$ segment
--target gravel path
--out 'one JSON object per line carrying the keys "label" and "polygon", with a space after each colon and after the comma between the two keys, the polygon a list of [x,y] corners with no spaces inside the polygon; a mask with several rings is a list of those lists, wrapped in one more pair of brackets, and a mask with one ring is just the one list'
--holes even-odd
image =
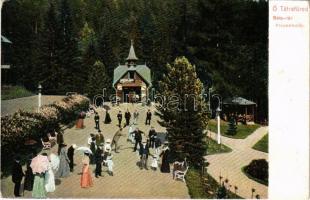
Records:
{"label": "gravel path", "polygon": [[[238,189],[237,194],[244,198],[252,198],[252,187],[256,191],[253,195],[259,194],[261,198],[268,199],[268,187],[264,185],[250,179],[241,171],[241,168],[247,165],[254,159],[266,159],[268,162],[268,154],[263,152],[252,149],[252,146],[264,136],[268,131],[268,126],[259,128],[245,139],[235,139],[224,137],[221,138],[221,142],[226,145],[233,149],[233,151],[229,153],[218,154],[207,156],[206,157],[210,164],[208,168],[208,173],[220,183],[219,177],[222,176],[224,181],[226,178],[229,180],[229,184],[232,185],[232,190],[234,191],[233,187],[237,185]],[[215,133],[211,133],[211,137],[215,139],[217,135]]]}
{"label": "gravel path", "polygon": [[[58,179],[55,192],[47,194],[49,198],[165,198],[169,199],[174,198],[182,199],[186,198],[190,198],[186,184],[181,181],[172,180],[172,174],[161,173],[158,168],[157,172],[150,169],[141,171],[137,165],[139,158],[137,152],[133,152],[133,146],[127,139],[128,128],[124,128],[122,133],[126,135],[120,138],[120,154],[113,151],[114,171],[114,176],[110,176],[106,173],[107,168],[103,167],[103,173],[104,177],[96,178],[92,175],[94,182],[94,187],[87,189],[80,189],[80,173],[82,169],[81,159],[82,155],[77,151],[75,155],[75,162],[76,164],[74,172],[68,178]],[[148,107],[136,106],[123,104],[119,107],[113,107],[110,113],[112,119],[112,123],[108,125],[103,123],[104,117],[103,109],[98,109],[100,117],[100,127],[106,139],[108,138],[112,139],[113,135],[118,129],[116,115],[120,108],[124,112],[127,108],[132,112],[137,108],[139,109],[140,117],[138,121],[138,127],[144,132],[148,134],[150,126],[144,125],[145,115]],[[87,139],[90,133],[96,133],[94,128],[95,124],[92,116],[84,120],[86,128],[82,129],[73,128],[65,130],[64,138],[66,143],[70,145],[74,143],[80,146],[87,146]],[[2,192],[6,191],[5,197],[12,197],[13,189],[11,181],[11,177],[7,177],[2,184],[5,188]],[[153,117],[151,124],[158,131],[165,131],[165,129],[159,126],[157,122],[158,117]],[[30,198],[32,193],[25,191],[25,197]],[[148,165],[150,166],[152,158],[148,158]],[[91,165],[92,170],[95,170],[95,165]],[[125,122],[124,117],[122,122]]]}
{"label": "gravel path", "polygon": [[[20,109],[27,111],[36,111],[38,104],[38,96],[36,95],[34,96],[26,97],[9,100],[2,100],[1,103],[1,113],[2,117],[4,115],[12,114]],[[56,96],[46,95],[42,95],[42,105],[45,105],[50,104],[56,101],[60,100],[65,97],[63,96]]]}

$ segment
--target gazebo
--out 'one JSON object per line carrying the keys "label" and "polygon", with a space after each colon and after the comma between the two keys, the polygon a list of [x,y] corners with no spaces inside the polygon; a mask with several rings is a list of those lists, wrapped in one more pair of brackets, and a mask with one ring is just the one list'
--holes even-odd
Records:
{"label": "gazebo", "polygon": [[246,120],[246,122],[254,123],[255,111],[256,106],[257,108],[257,104],[254,102],[241,97],[230,97],[232,98],[227,98],[223,100],[223,112],[227,115],[232,114],[230,113],[238,114],[238,116],[245,116]]}

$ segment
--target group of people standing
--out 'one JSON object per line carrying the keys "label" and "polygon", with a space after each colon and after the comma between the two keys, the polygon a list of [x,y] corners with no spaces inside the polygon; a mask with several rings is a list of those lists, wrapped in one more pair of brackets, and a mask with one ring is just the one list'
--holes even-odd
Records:
{"label": "group of people standing", "polygon": [[[124,127],[129,126],[130,124],[131,116],[132,116],[129,110],[127,109],[124,115],[125,119],[125,123]],[[149,109],[146,114],[145,126],[146,125],[150,125],[152,116],[152,114],[150,110],[151,109]],[[133,114],[133,124],[136,125],[138,121],[139,115],[139,113],[136,109]],[[119,111],[117,115],[118,122],[118,126],[120,127],[122,126],[122,122],[123,116],[121,111]]]}
{"label": "group of people standing", "polygon": [[[58,151],[56,154],[53,150],[48,156],[45,152],[39,156],[44,156],[49,164],[45,171],[38,173],[32,170],[31,162],[35,155],[31,156],[27,163],[27,169],[24,174],[20,161],[20,157],[15,157],[12,173],[12,180],[15,185],[14,190],[14,194],[16,197],[20,197],[20,188],[23,177],[25,177],[24,184],[24,190],[32,191],[32,197],[37,198],[45,198],[47,192],[54,192],[56,188],[55,185],[55,178],[64,178],[70,176],[70,172],[74,172],[74,153],[77,148],[77,144],[72,144],[67,150],[67,144],[64,143],[63,133],[57,133],[56,139],[58,146]],[[90,152],[85,151],[82,161],[83,167],[80,182],[80,186],[83,188],[87,188],[93,186],[92,174],[90,165],[94,164],[96,166],[95,171],[95,177],[98,178],[103,175],[102,172],[102,167],[105,166],[108,168],[108,174],[113,177],[113,159],[112,150],[114,146],[115,153],[119,153],[119,139],[123,136],[122,117],[122,113],[120,110],[117,116],[119,129],[117,130],[112,139],[105,139],[105,138],[100,129],[100,118],[97,112],[95,112],[94,120],[95,122],[95,127],[99,133],[95,134],[91,134],[87,142],[89,145]],[[151,127],[148,136],[144,136],[148,139],[143,139],[142,135],[145,135],[137,126],[139,114],[137,110],[135,110],[132,115],[127,108],[124,116],[126,121],[124,127],[129,126],[128,135],[128,140],[134,144],[133,148],[133,152],[139,151],[138,152],[140,159],[140,169],[148,169],[148,158],[151,154],[152,160],[151,168],[157,171],[159,157],[162,157],[160,171],[163,173],[170,173],[169,158],[170,150],[166,141],[163,146],[154,127]],[[150,110],[147,110],[145,124],[150,126],[151,122],[152,114]],[[111,119],[107,109],[104,123],[107,124],[111,123]],[[152,155],[149,149],[154,149],[153,154]],[[131,116],[133,116],[132,124],[131,121]]]}
{"label": "group of people standing", "polygon": [[[131,141],[134,145],[133,153],[137,151],[137,147],[139,146],[140,165],[140,169],[144,168],[148,171],[148,159],[149,155],[153,155],[152,156],[152,160],[151,167],[154,171],[157,170],[159,157],[162,157],[162,160],[160,170],[163,173],[170,173],[169,156],[170,153],[167,140],[164,144],[161,152],[160,150],[162,143],[155,130],[154,127],[151,127],[147,139],[142,140],[142,134],[146,135],[136,127],[134,130],[133,125],[130,125],[128,133],[128,137],[127,141]],[[150,149],[154,149],[154,153],[152,154],[151,154]]]}
{"label": "group of people standing", "polygon": [[[59,155],[56,155],[54,151],[49,154],[45,153],[38,155],[31,154],[28,159],[26,165],[26,170],[24,174],[20,161],[22,159],[18,155],[15,157],[12,169],[12,180],[15,185],[14,188],[14,193],[15,197],[20,197],[20,187],[23,177],[25,177],[24,182],[24,186],[23,190],[32,191],[32,198],[45,198],[47,192],[54,192],[56,188],[55,185],[55,177],[60,178],[68,177],[70,175],[70,171],[73,171],[73,156],[76,145],[74,144],[69,148],[68,153],[66,150],[66,144],[61,144],[60,151]],[[74,149],[73,151],[69,149]]]}

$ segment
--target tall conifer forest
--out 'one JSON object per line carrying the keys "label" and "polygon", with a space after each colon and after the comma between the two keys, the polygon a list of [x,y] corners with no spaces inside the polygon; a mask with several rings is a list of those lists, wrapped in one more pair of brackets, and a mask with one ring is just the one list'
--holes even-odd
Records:
{"label": "tall conifer forest", "polygon": [[210,87],[223,97],[240,96],[258,103],[257,112],[260,119],[268,118],[268,2],[264,0],[255,1],[251,0],[11,0],[3,3],[2,14],[2,34],[12,42],[9,49],[6,53],[11,66],[11,75],[10,84],[23,86],[32,91],[36,91],[39,82],[43,87],[43,94],[56,94],[60,95],[71,92],[87,93],[90,86],[88,80],[94,65],[98,60],[105,68],[102,79],[106,81],[107,92],[113,93],[112,83],[113,71],[119,64],[124,64],[129,51],[130,41],[133,40],[136,54],[139,59],[138,64],[145,64],[151,69],[153,85],[156,89],[165,72],[166,63],[172,63],[176,57],[185,56],[196,68],[197,74],[206,89]]}

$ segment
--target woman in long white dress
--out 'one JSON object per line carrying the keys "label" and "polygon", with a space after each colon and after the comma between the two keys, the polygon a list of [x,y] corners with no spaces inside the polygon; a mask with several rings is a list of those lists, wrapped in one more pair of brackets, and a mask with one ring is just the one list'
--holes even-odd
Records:
{"label": "woman in long white dress", "polygon": [[45,188],[46,192],[54,192],[56,188],[55,185],[55,178],[53,170],[58,170],[59,165],[60,161],[58,157],[54,153],[50,154],[50,161],[48,170],[45,174]]}

